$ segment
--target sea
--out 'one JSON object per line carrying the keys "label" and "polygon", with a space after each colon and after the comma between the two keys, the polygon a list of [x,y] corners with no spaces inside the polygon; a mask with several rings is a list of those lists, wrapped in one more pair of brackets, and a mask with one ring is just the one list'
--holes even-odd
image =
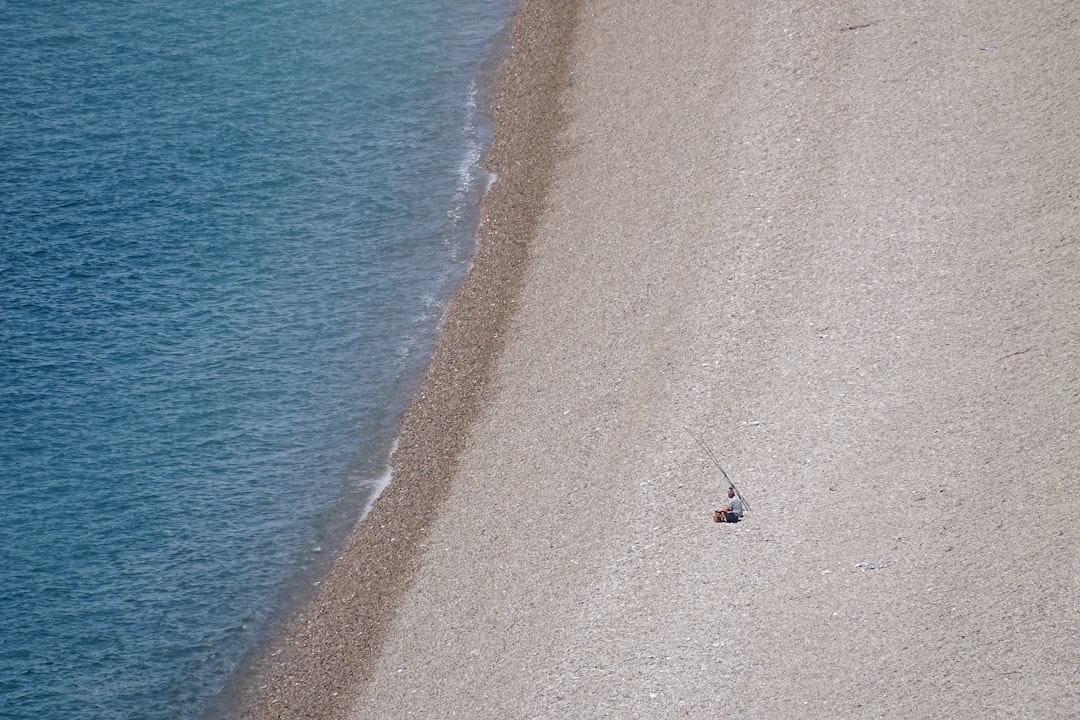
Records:
{"label": "sea", "polygon": [[448,299],[472,263],[479,199],[491,181],[482,165],[492,132],[484,110],[515,2],[504,0],[0,0],[0,715],[7,720],[197,719],[205,716],[240,663],[273,631],[274,619],[304,594],[392,474],[389,460],[404,412],[429,361]]}

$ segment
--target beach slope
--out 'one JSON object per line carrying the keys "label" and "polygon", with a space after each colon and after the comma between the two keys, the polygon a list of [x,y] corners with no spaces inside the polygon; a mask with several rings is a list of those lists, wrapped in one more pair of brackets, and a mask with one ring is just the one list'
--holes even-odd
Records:
{"label": "beach slope", "polygon": [[[1080,186],[1078,13],[1066,2],[711,2],[582,1],[565,72],[545,106],[562,108],[549,177],[533,189],[545,204],[534,228],[524,227],[520,285],[497,322],[479,405],[448,464],[450,478],[427,514],[372,663],[356,674],[355,718],[651,718],[1067,717],[1080,705],[1080,572],[1078,400],[1080,395]],[[709,446],[753,508],[740,525],[712,523],[727,486],[687,428]],[[499,127],[501,142],[530,142],[527,117]],[[493,203],[485,227],[514,223],[515,211]],[[484,313],[476,302],[459,305],[456,313]]]}

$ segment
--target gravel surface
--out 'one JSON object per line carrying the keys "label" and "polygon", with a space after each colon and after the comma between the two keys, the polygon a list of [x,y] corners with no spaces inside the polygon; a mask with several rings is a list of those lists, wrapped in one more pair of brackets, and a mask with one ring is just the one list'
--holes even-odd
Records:
{"label": "gravel surface", "polygon": [[[1070,2],[890,2],[582,0],[575,3],[529,1],[519,18],[491,163],[500,177],[487,201],[477,268],[460,293],[426,387],[409,415],[396,462],[401,474],[358,532],[310,616],[341,615],[298,644],[311,656],[278,673],[302,690],[276,695],[277,717],[359,718],[813,718],[1074,718],[1080,705],[1080,441],[1080,151],[1075,130],[1080,111],[1080,14]],[[712,523],[727,486],[690,432],[707,443],[752,508],[737,526]]]}

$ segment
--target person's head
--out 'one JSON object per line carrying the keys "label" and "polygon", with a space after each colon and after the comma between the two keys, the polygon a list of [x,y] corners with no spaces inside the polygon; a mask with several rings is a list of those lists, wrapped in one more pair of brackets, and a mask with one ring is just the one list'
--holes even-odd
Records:
{"label": "person's head", "polygon": [[729,498],[733,498],[735,494],[734,490],[733,488],[729,488],[728,492],[728,496]]}

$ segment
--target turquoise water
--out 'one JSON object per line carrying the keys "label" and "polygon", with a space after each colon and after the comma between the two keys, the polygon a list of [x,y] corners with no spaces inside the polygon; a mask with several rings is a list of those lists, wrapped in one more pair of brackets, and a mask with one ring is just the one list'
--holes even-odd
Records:
{"label": "turquoise water", "polygon": [[275,611],[295,596],[384,481],[397,423],[430,354],[443,305],[471,261],[476,203],[487,182],[479,164],[489,138],[482,114],[484,78],[512,9],[512,0],[22,1],[0,2],[0,588],[0,715],[6,718],[198,718],[244,655],[259,641]]}

